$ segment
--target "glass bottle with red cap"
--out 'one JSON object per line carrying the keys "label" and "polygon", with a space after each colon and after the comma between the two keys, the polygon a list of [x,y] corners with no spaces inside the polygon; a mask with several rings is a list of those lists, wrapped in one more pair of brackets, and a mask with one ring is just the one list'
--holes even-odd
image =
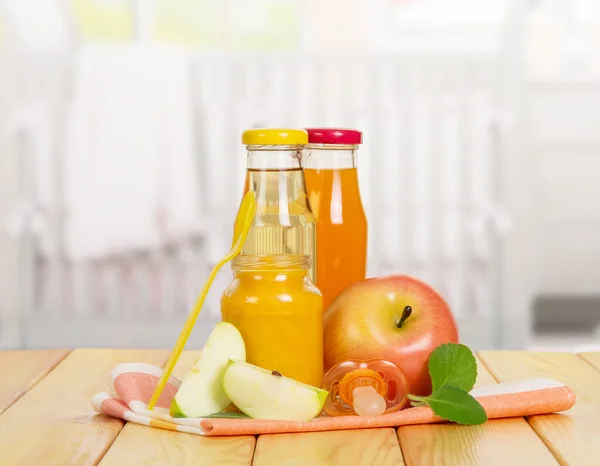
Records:
{"label": "glass bottle with red cap", "polygon": [[362,133],[356,130],[331,128],[307,128],[308,141],[303,158],[303,165],[309,202],[316,220],[317,246],[316,262],[317,270],[317,285],[323,296],[325,312],[336,296],[351,284],[365,279],[366,273],[367,245],[367,221],[360,194],[356,162],[357,149],[362,142]]}

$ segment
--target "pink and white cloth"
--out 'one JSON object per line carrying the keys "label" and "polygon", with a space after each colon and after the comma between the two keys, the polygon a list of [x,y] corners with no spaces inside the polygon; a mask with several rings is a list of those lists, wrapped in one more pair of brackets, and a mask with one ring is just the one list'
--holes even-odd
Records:
{"label": "pink and white cloth", "polygon": [[[109,392],[98,393],[92,397],[91,404],[97,413],[152,427],[209,436],[257,435],[261,434],[306,432],[384,427],[447,422],[434,414],[430,407],[413,407],[385,415],[372,417],[350,416],[331,417],[323,416],[307,422],[249,419],[217,418],[174,418],[169,415],[169,408],[172,400],[181,384],[179,379],[171,376],[153,412],[146,408],[162,372],[160,367],[143,363],[125,363],[115,367],[112,372],[112,382]],[[548,379],[530,379],[522,381],[486,386],[473,389],[470,393],[479,400],[490,419],[527,416],[565,411],[575,405],[576,395],[570,388],[557,381]]]}

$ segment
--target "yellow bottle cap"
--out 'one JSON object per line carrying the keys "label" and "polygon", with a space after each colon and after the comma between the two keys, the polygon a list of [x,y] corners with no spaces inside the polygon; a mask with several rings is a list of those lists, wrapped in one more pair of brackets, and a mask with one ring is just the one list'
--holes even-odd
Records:
{"label": "yellow bottle cap", "polygon": [[253,129],[244,131],[242,135],[242,143],[246,145],[303,145],[308,143],[308,134],[306,130],[302,129],[280,128],[267,128],[263,129]]}

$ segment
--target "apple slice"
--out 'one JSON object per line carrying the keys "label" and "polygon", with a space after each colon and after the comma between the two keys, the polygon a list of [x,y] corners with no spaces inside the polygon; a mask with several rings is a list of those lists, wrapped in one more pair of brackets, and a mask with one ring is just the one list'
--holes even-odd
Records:
{"label": "apple slice", "polygon": [[242,412],[255,419],[272,419],[296,421],[309,421],[320,414],[328,395],[327,391],[285,377],[274,371],[272,372],[239,360],[231,360],[228,365],[223,376],[223,387],[229,398]]}
{"label": "apple slice", "polygon": [[219,412],[226,408],[231,402],[223,389],[221,381],[229,359],[235,358],[245,361],[246,355],[244,341],[238,329],[230,323],[220,322],[213,329],[201,353],[184,379],[171,404],[170,413],[172,417],[202,417]]}

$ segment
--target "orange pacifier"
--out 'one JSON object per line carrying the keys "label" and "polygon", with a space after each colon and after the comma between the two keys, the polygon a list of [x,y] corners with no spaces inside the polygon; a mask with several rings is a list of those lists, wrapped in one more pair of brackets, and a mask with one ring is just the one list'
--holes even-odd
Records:
{"label": "orange pacifier", "polygon": [[367,416],[376,416],[399,410],[406,404],[409,391],[409,385],[405,373],[396,365],[390,361],[372,359],[367,361],[357,360],[350,360],[339,363],[330,369],[325,375],[321,384],[321,388],[330,391],[323,409],[330,416],[352,415]]}

